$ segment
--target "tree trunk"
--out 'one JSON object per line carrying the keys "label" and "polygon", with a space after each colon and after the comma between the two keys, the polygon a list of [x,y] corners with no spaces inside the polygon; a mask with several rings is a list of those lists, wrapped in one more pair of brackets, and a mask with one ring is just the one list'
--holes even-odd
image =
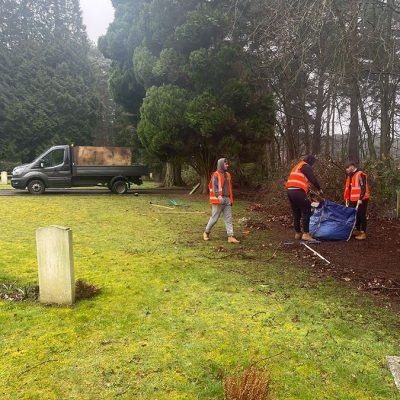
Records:
{"label": "tree trunk", "polygon": [[389,79],[388,75],[381,76],[380,83],[381,117],[381,124],[380,150],[380,158],[383,159],[388,157],[390,153],[391,136],[390,113],[389,86]]}
{"label": "tree trunk", "polygon": [[276,164],[277,166],[277,155],[276,146],[274,141],[270,141],[266,144],[265,148],[265,152],[263,166],[262,177],[267,179],[268,180],[272,177],[273,173],[277,170]]}
{"label": "tree trunk", "polygon": [[175,186],[179,186],[183,187],[186,186],[186,185],[182,178],[182,165],[181,163],[177,163],[175,164],[173,169]]}
{"label": "tree trunk", "polygon": [[279,94],[276,89],[275,91],[277,94],[281,101],[283,112],[282,120],[282,124],[277,124],[286,145],[287,157],[288,160],[293,160],[297,158],[298,148],[297,144],[299,137],[296,138],[296,129],[294,120],[293,116],[294,112],[292,105],[293,100],[288,92],[287,86],[287,82],[284,80],[282,83],[282,94]]}
{"label": "tree trunk", "polygon": [[208,186],[213,170],[216,166],[216,156],[211,154],[207,150],[207,146],[201,146],[199,152],[195,158],[193,159],[192,166],[199,176],[200,178],[200,187],[199,189],[202,194],[207,194],[209,191]]}
{"label": "tree trunk", "polygon": [[331,136],[332,137],[331,144],[331,156],[334,157],[335,155],[335,133],[336,113],[336,102],[337,104],[336,95],[336,88],[332,98],[332,117]]}
{"label": "tree trunk", "polygon": [[321,151],[321,141],[322,121],[322,117],[325,109],[324,100],[324,85],[325,81],[323,72],[320,73],[318,84],[317,102],[316,109],[316,113],[314,126],[314,130],[312,140],[312,154],[319,154]]}
{"label": "tree trunk", "polygon": [[327,108],[326,127],[326,137],[324,153],[325,155],[329,156],[330,150],[330,130],[332,115],[331,99],[328,95]]}
{"label": "tree trunk", "polygon": [[393,62],[392,57],[393,46],[392,35],[392,27],[393,11],[395,8],[394,0],[388,0],[385,13],[383,40],[385,42],[380,45],[379,58],[382,65],[382,73],[379,80],[381,111],[381,127],[380,150],[380,158],[383,159],[389,157],[391,146],[391,101],[390,74]]}
{"label": "tree trunk", "polygon": [[358,89],[359,95],[359,105],[363,124],[367,134],[367,143],[369,155],[372,159],[377,159],[374,143],[373,135],[367,119],[367,117],[361,97],[359,90]]}
{"label": "tree trunk", "polygon": [[181,186],[185,186],[185,184],[182,179],[181,176],[181,163],[171,162],[167,162],[166,164],[166,168],[164,180],[164,186],[167,187]]}
{"label": "tree trunk", "polygon": [[208,187],[211,177],[211,172],[208,176],[208,174],[206,175],[204,174],[200,176],[200,187],[199,189],[201,194],[206,194],[209,192],[209,188]]}
{"label": "tree trunk", "polygon": [[357,85],[358,85],[357,81],[353,77],[352,81],[350,91],[351,89],[350,98],[350,127],[349,136],[348,153],[349,159],[357,163],[359,162],[359,125],[358,106],[358,102]]}
{"label": "tree trunk", "polygon": [[293,160],[297,158],[297,154],[296,143],[294,136],[293,122],[291,118],[290,117],[286,117],[286,126],[287,146],[287,156],[288,160]]}
{"label": "tree trunk", "polygon": [[349,131],[348,154],[349,159],[357,163],[359,162],[359,127],[358,104],[358,30],[358,0],[353,0],[354,15],[353,16],[350,41],[350,58],[351,56],[350,64],[351,68],[349,76],[350,94],[350,124]]}
{"label": "tree trunk", "polygon": [[215,165],[215,161],[212,161],[212,158],[207,155],[207,156],[202,158],[200,162],[198,162],[198,166],[197,170],[200,177],[200,181],[201,187],[200,185],[201,193],[204,194],[208,194],[209,190],[208,185],[210,181],[212,173],[214,172],[213,168]]}
{"label": "tree trunk", "polygon": [[303,142],[305,146],[305,152],[306,154],[310,154],[311,148],[311,138],[312,140],[310,129],[309,120],[310,118],[306,108],[305,99],[302,105],[303,111],[304,131],[304,133]]}

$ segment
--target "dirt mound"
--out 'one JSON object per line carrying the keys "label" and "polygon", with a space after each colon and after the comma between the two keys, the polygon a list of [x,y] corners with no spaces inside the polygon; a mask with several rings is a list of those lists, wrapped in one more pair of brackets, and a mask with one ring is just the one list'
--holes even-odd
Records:
{"label": "dirt mound", "polygon": [[100,293],[101,289],[80,279],[76,281],[76,285],[75,289],[76,293],[76,300],[88,299],[94,297]]}

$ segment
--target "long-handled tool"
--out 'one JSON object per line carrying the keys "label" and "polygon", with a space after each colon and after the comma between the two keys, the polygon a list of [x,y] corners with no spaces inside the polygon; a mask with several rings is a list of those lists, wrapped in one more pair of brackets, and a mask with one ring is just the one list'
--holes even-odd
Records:
{"label": "long-handled tool", "polygon": [[[355,227],[357,220],[357,215],[354,221],[352,229],[349,236],[347,240],[348,242],[351,239],[353,231]],[[346,202],[346,207],[349,207],[349,203],[347,199]],[[356,209],[357,212],[358,210],[359,206],[358,202],[357,205],[355,209]]]}
{"label": "long-handled tool", "polygon": [[323,260],[328,264],[331,264],[331,262],[329,261],[321,255],[321,254],[317,252],[305,243],[303,242],[300,243],[303,245],[317,256]]}

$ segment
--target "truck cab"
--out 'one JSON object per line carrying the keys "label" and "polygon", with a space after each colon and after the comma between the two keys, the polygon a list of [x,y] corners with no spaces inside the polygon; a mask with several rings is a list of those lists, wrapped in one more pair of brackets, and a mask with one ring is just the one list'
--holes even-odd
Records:
{"label": "truck cab", "polygon": [[39,194],[43,193],[46,187],[71,187],[71,161],[70,157],[69,146],[62,145],[60,146],[53,146],[30,163],[14,168],[12,174],[11,185],[17,189],[23,189],[27,188],[33,194]]}

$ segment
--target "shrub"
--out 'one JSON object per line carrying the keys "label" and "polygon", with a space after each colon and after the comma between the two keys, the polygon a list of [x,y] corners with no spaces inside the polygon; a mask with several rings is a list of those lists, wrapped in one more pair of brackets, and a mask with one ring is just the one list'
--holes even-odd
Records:
{"label": "shrub", "polygon": [[13,161],[4,161],[0,160],[0,171],[7,171],[10,175],[14,167],[22,163],[20,163]]}
{"label": "shrub", "polygon": [[183,180],[187,185],[191,185],[191,186],[195,185],[200,182],[200,177],[196,171],[189,165],[185,164],[182,166],[182,170],[181,175]]}
{"label": "shrub", "polygon": [[270,372],[265,368],[258,368],[253,365],[246,368],[240,371],[239,367],[233,375],[227,377],[224,382],[224,400],[266,400],[271,398],[270,385]]}
{"label": "shrub", "polygon": [[[369,212],[376,215],[385,216],[392,216],[395,209],[396,201],[396,191],[400,189],[400,166],[391,158],[384,160],[367,160],[361,164],[361,168],[368,176],[368,183],[371,194],[371,199],[369,207]],[[313,168],[314,173],[324,192],[324,197],[328,199],[339,203],[344,204],[343,196],[345,187],[346,177],[344,163],[332,160],[330,157],[321,156],[317,156],[317,162]],[[289,165],[284,166],[266,186],[264,190],[259,191],[256,196],[256,201],[270,205],[273,204],[274,208],[280,205],[282,209],[282,214],[288,212],[287,205],[287,198],[285,184],[291,169],[296,164],[296,160]]]}
{"label": "shrub", "polygon": [[369,160],[365,162],[363,170],[368,174],[369,185],[371,189],[371,197],[376,207],[383,210],[394,209],[396,202],[396,190],[400,190],[400,170],[394,159],[390,158],[382,160]]}

